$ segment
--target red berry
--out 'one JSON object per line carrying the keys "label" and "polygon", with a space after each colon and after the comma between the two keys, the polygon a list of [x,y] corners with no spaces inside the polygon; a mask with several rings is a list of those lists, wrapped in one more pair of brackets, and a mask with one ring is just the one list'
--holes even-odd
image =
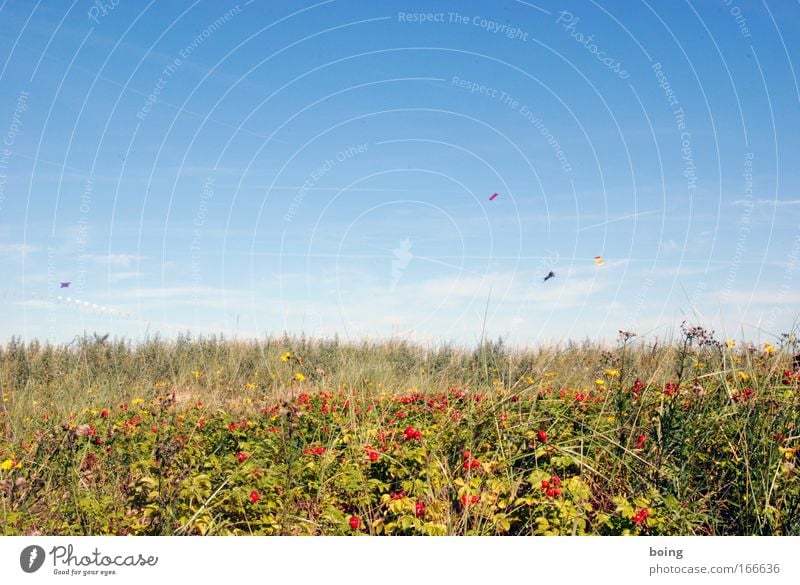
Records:
{"label": "red berry", "polygon": [[359,517],[355,515],[352,515],[349,520],[349,524],[352,529],[355,530],[359,529],[361,525],[361,521]]}

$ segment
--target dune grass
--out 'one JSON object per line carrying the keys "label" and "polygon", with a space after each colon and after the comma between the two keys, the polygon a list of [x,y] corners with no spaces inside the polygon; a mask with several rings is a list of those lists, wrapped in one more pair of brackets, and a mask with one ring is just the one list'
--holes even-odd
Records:
{"label": "dune grass", "polygon": [[345,343],[336,339],[276,338],[250,342],[212,338],[153,339],[137,345],[95,337],[56,347],[13,340],[0,349],[0,531],[4,534],[748,534],[800,535],[800,475],[797,468],[800,415],[800,379],[790,369],[797,342],[788,333],[773,347],[726,343],[699,327],[686,327],[676,340],[646,340],[625,334],[610,348],[587,342],[514,350],[497,340],[470,350],[454,346],[422,347],[400,341]]}

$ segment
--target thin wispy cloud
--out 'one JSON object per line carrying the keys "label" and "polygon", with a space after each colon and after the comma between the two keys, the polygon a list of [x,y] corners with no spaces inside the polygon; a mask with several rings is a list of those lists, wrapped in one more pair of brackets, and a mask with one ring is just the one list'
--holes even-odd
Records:
{"label": "thin wispy cloud", "polygon": [[87,255],[87,259],[101,265],[106,265],[116,267],[128,268],[133,263],[140,261],[145,257],[133,254],[108,254],[106,255]]}
{"label": "thin wispy cloud", "polygon": [[0,254],[5,254],[11,256],[26,256],[40,250],[40,247],[26,244],[0,244]]}
{"label": "thin wispy cloud", "polygon": [[593,224],[579,228],[578,232],[599,227],[603,227],[611,224],[638,218],[651,215],[663,212],[660,210],[653,210],[649,211],[625,215],[607,220],[602,222]]}
{"label": "thin wispy cloud", "polygon": [[735,206],[750,206],[777,207],[781,207],[800,206],[800,199],[791,200],[787,200],[773,199],[775,200],[763,199],[753,200],[739,199],[731,202],[730,205]]}

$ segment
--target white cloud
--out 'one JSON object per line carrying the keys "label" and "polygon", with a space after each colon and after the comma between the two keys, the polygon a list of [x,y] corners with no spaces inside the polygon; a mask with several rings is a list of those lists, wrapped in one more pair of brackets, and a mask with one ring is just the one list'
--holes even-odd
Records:
{"label": "white cloud", "polygon": [[0,253],[13,255],[26,256],[31,253],[39,251],[39,247],[29,245],[25,244],[0,244]]}
{"label": "white cloud", "polygon": [[791,305],[795,306],[800,305],[800,291],[794,291],[780,290],[777,286],[772,290],[748,291],[741,290],[737,291],[730,291],[723,297],[722,291],[715,291],[706,295],[706,300],[716,304],[721,303],[727,305],[765,305],[784,306]]}
{"label": "white cloud", "polygon": [[792,206],[796,206],[800,205],[800,200],[779,200],[781,199],[769,200],[765,199],[753,200],[739,199],[731,202],[730,205],[735,206],[773,206],[777,207]]}
{"label": "white cloud", "polygon": [[680,247],[674,239],[670,239],[665,241],[661,242],[660,247],[663,252],[667,255],[671,254],[678,251]]}
{"label": "white cloud", "polygon": [[191,300],[195,297],[221,297],[232,296],[234,291],[223,289],[207,287],[152,287],[150,288],[137,288],[111,293],[115,298],[124,299],[152,299],[183,298],[187,300]]}
{"label": "white cloud", "polygon": [[111,279],[113,282],[117,282],[134,278],[136,278],[142,275],[142,273],[134,271],[129,271],[127,272],[115,272],[111,274]]}
{"label": "white cloud", "polygon": [[145,257],[131,254],[110,254],[106,255],[87,255],[87,259],[88,259],[99,264],[126,268],[133,262],[142,260]]}

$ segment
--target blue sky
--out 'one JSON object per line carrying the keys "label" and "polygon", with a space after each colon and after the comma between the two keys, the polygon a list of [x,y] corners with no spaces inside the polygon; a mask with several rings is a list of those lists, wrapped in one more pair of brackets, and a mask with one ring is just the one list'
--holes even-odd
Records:
{"label": "blue sky", "polygon": [[612,340],[620,328],[652,336],[667,336],[685,318],[729,336],[764,342],[793,327],[800,302],[800,207],[796,153],[800,151],[800,93],[797,80],[799,5],[722,0],[718,2],[379,2],[129,2],[29,2],[0,0],[0,335],[63,341],[84,331],[138,338],[181,331],[247,336],[290,333],[473,343],[485,332],[519,344],[588,338]]}

